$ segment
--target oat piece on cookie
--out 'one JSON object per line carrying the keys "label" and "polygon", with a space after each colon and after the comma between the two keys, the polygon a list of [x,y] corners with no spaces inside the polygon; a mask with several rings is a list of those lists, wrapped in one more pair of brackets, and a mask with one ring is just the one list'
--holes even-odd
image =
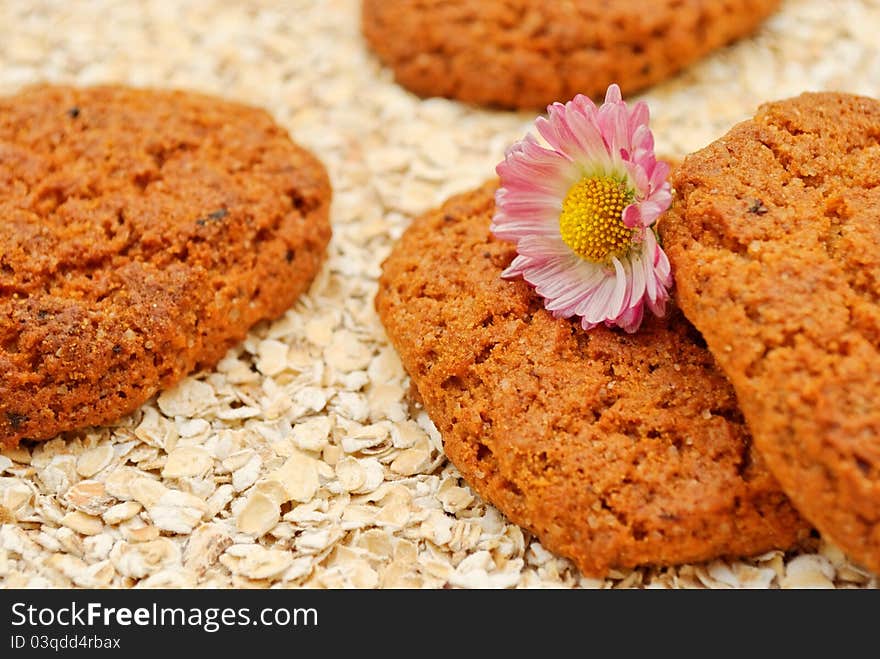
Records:
{"label": "oat piece on cookie", "polygon": [[499,276],[514,256],[514,246],[491,237],[489,226],[494,208],[495,182],[455,198],[413,222],[384,264],[375,306],[423,404],[443,435],[446,453],[476,490],[514,521],[535,533],[546,547],[574,560],[586,575],[605,575],[610,568],[652,564],[671,564],[753,554],[773,548],[789,548],[808,530],[753,448],[733,392],[692,326],[674,309],[666,319],[649,318],[635,335],[600,327],[586,333],[576,321],[553,318],[530,287],[521,280],[505,281]]}
{"label": "oat piece on cookie", "polygon": [[543,0],[366,0],[362,4],[362,29],[367,41],[382,61],[392,69],[398,82],[421,96],[445,96],[472,103],[509,108],[541,108],[554,101],[568,99],[579,93],[594,97],[604,92],[610,83],[618,83],[626,95],[665,79],[711,51],[751,33],[781,2],[777,0],[625,0],[556,2]]}
{"label": "oat piece on cookie", "polygon": [[108,87],[84,88],[37,86],[0,100],[0,445],[15,445],[21,438],[44,439],[70,429],[111,421],[137,408],[160,388],[168,386],[195,369],[211,366],[258,321],[279,316],[305,290],[322,263],[330,233],[328,214],[331,189],[323,164],[299,146],[262,110],[193,93]]}
{"label": "oat piece on cookie", "polygon": [[827,537],[875,572],[880,572],[880,248],[880,101],[840,93],[810,93],[762,106],[755,117],[736,126],[723,138],[687,158],[672,178],[677,195],[661,229],[674,273],[681,307],[701,332],[736,390],[741,407],[766,462],[800,511]]}

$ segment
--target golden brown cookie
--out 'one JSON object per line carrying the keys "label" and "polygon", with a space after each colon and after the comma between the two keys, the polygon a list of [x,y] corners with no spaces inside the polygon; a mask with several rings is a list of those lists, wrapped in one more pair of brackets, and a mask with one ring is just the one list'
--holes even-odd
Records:
{"label": "golden brown cookie", "polygon": [[107,422],[136,409],[161,387],[169,386],[194,369],[211,366],[258,321],[278,316],[305,290],[323,261],[330,234],[328,211],[331,192],[325,169],[315,157],[292,142],[286,132],[261,110],[189,92],[137,90],[120,87],[74,88],[41,85],[0,100],[0,445],[15,445],[21,438],[44,439],[68,429]]}
{"label": "golden brown cookie", "polygon": [[808,530],[755,452],[732,391],[693,327],[674,309],[666,319],[649,318],[635,335],[600,327],[585,333],[575,321],[553,318],[525,282],[501,280],[500,274],[514,257],[513,245],[493,239],[489,231],[495,182],[475,191],[457,197],[413,222],[383,266],[376,305],[391,342],[397,348],[418,395],[443,436],[446,453],[476,490],[514,521],[535,533],[546,547],[574,560],[586,575],[603,575],[612,567],[699,561],[721,556],[750,555],[773,548],[788,548]]}
{"label": "golden brown cookie", "polygon": [[366,40],[382,61],[392,69],[398,82],[421,96],[445,96],[472,103],[509,108],[542,108],[551,102],[568,100],[579,93],[594,97],[603,95],[609,84],[616,82],[627,95],[664,79],[712,51],[752,32],[780,4],[780,0],[605,0],[573,0],[566,2],[537,0],[363,0],[362,27]]}
{"label": "golden brown cookie", "polygon": [[870,569],[880,572],[880,248],[880,101],[843,94],[809,94],[762,106],[754,119],[737,125],[723,138],[687,158],[672,178],[677,194],[670,213],[660,226],[673,268],[681,307],[705,336],[709,346],[732,383],[760,451],[795,505],[821,532]]}

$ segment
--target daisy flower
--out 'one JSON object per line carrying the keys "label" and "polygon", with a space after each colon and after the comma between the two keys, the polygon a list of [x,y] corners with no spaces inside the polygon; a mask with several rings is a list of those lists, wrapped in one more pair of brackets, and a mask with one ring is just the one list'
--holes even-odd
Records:
{"label": "daisy flower", "polygon": [[548,118],[539,117],[534,125],[548,147],[531,135],[513,145],[496,169],[500,178],[491,230],[498,238],[516,243],[517,255],[501,276],[508,278],[523,277],[543,299],[546,308],[557,317],[580,317],[583,329],[590,329],[602,323],[634,333],[641,324],[645,305],[658,316],[663,316],[672,280],[669,262],[658,241],[653,225],[671,203],[668,164],[655,159],[653,136],[648,126],[649,110],[642,101],[628,108],[617,85],[610,85],[601,108],[581,94],[565,104],[555,103],[548,107]]}

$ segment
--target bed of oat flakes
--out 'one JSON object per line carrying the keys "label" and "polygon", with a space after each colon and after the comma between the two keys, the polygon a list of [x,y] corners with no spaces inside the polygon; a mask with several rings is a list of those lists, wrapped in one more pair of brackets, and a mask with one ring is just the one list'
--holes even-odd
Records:
{"label": "bed of oat flakes", "polygon": [[[329,262],[307,296],[277,322],[259,326],[211,372],[196,374],[117,425],[0,453],[0,585],[6,587],[672,587],[877,587],[876,579],[848,562],[836,548],[818,540],[810,552],[789,556],[774,552],[749,560],[615,573],[606,581],[585,578],[476,497],[442,455],[439,437],[424,414],[408,404],[406,379],[371,306],[381,261],[412,216],[490,177],[507,144],[522,135],[532,115],[490,112],[442,100],[419,100],[400,89],[365,50],[358,33],[357,0],[144,1],[0,0],[0,94],[39,80],[188,87],[263,106],[326,163],[335,187]],[[705,60],[680,77],[647,92],[659,152],[678,156],[701,147],[753,112],[758,103],[813,89],[834,89],[880,96],[880,0],[788,0],[757,36]]]}

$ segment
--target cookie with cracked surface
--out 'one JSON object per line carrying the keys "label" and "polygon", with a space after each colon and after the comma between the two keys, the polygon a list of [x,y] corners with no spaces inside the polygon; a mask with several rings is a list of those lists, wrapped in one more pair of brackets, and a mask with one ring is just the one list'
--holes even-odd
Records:
{"label": "cookie with cracked surface", "polygon": [[880,101],[846,94],[812,93],[762,106],[755,117],[734,127],[725,137],[687,158],[672,177],[677,197],[660,227],[675,274],[681,307],[702,333],[736,390],[743,411],[766,462],[799,510],[819,531],[873,571],[880,572],[880,250]]}
{"label": "cookie with cracked surface", "polygon": [[109,422],[129,412],[192,370],[211,366],[258,321],[281,315],[305,289],[323,262],[330,231],[328,212],[331,190],[323,164],[299,146],[262,110],[189,92],[105,87],[84,88],[37,86],[0,100],[0,445],[15,445],[21,438],[44,439],[70,429]]}
{"label": "cookie with cracked surface", "polygon": [[509,108],[542,108],[553,101],[564,101],[580,93],[594,97],[602,95],[610,83],[618,83],[626,95],[668,78],[704,55],[752,32],[780,4],[780,0],[663,0],[637,2],[630,0],[549,2],[545,0],[364,0],[362,7],[362,29],[369,45],[393,71],[399,84],[422,96],[443,96],[477,104]]}
{"label": "cookie with cracked surface", "polygon": [[375,307],[412,380],[415,391],[443,436],[445,452],[471,485],[512,520],[535,533],[546,547],[572,559],[586,575],[604,575],[612,568],[690,562],[789,547],[809,531],[754,450],[733,393],[695,329],[674,309],[666,319],[648,318],[639,332],[631,335],[602,326],[585,333],[575,321],[551,317],[527,283],[500,279],[516,248],[491,236],[489,226],[494,207],[495,182],[455,198],[413,222],[383,265]]}

